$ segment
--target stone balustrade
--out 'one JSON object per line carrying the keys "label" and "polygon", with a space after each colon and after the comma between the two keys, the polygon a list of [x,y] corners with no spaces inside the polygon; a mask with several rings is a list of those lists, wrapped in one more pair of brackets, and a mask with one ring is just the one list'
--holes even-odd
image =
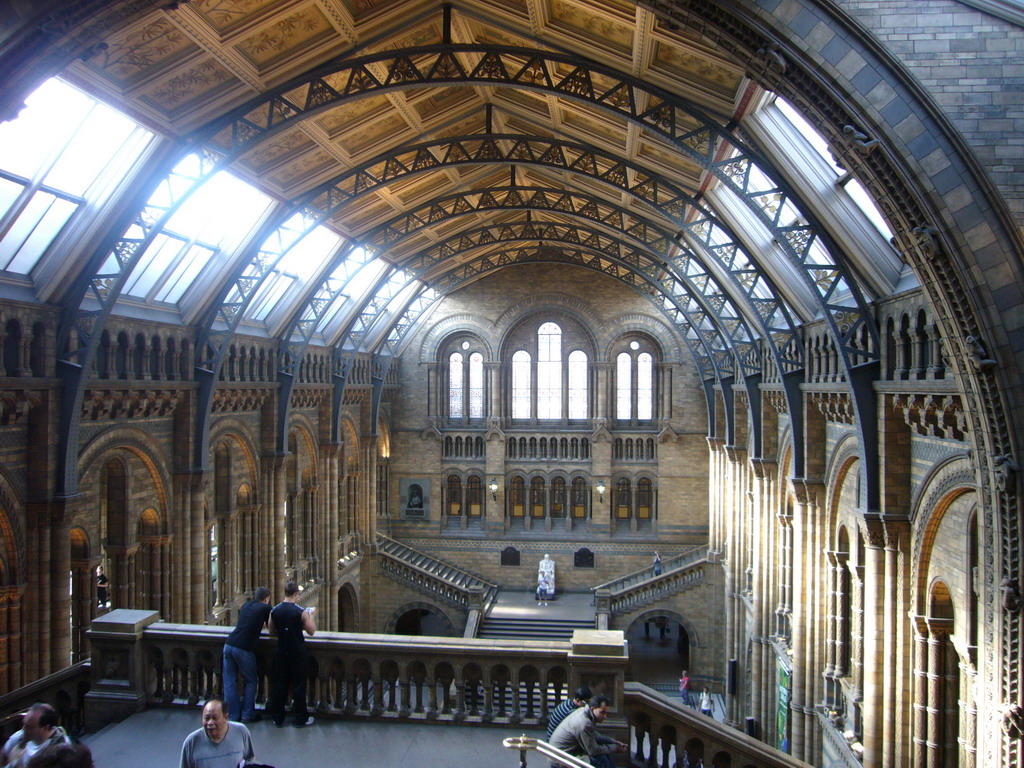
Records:
{"label": "stone balustrade", "polygon": [[[496,640],[322,632],[306,640],[310,655],[308,703],[311,712],[338,716],[539,726],[545,723],[549,709],[582,683],[607,692],[619,702],[629,663],[622,631],[578,630],[571,641]],[[229,627],[161,623],[154,612],[140,633],[138,611],[113,611],[106,615],[102,631],[89,630],[94,650],[94,668],[107,669],[106,676],[94,675],[90,700],[114,704],[109,722],[127,716],[123,706],[129,701],[136,712],[147,706],[193,706],[222,692],[221,652]],[[258,701],[265,704],[276,640],[265,634],[257,651]],[[123,618],[124,630],[119,636],[109,628]],[[90,730],[100,725],[91,719]],[[142,663],[136,674],[135,659]]]}
{"label": "stone balustrade", "polygon": [[[622,631],[576,630],[571,641],[511,641],[321,632],[306,640],[310,654],[308,705],[318,715],[400,721],[432,721],[531,728],[544,726],[550,709],[582,683],[610,695],[614,706],[606,726],[618,739],[629,741],[634,762],[651,766],[689,765],[728,766],[735,768],[805,768],[805,764],[733,729],[724,726],[643,685],[624,681],[630,660]],[[149,707],[188,707],[222,694],[221,652],[230,627],[162,623],[155,612],[114,609],[96,621],[88,632],[94,658],[0,698],[0,715],[20,711],[36,700],[55,701],[61,714],[80,724],[84,702],[86,730],[93,731]],[[257,650],[258,702],[264,705],[276,640],[265,634]],[[514,747],[534,751],[538,743],[529,738]],[[533,763],[547,765],[547,753],[540,749]]]}
{"label": "stone balustrade", "polygon": [[626,683],[624,690],[624,713],[629,729],[633,763],[647,766],[728,766],[732,768],[807,768],[808,764],[732,728],[711,724],[709,718],[639,683]]}
{"label": "stone balustrade", "polygon": [[703,584],[707,562],[708,546],[700,546],[662,562],[662,574],[654,575],[651,566],[641,569],[609,582],[594,587],[596,611],[599,618],[627,612],[676,592]]}
{"label": "stone balustrade", "polygon": [[376,559],[381,570],[391,577],[415,588],[454,607],[468,611],[474,610],[485,613],[497,595],[497,586],[469,573],[409,547],[378,533],[376,550],[378,555]]}

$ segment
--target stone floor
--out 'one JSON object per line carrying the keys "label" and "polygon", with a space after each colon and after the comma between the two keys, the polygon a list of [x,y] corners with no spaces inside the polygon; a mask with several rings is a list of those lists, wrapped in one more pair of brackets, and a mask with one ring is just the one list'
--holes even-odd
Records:
{"label": "stone floor", "polygon": [[[280,768],[336,768],[374,766],[378,768],[472,768],[483,765],[494,768],[519,766],[519,752],[502,747],[503,738],[523,734],[543,738],[543,731],[488,727],[475,727],[441,724],[386,723],[324,719],[303,730],[287,726],[277,729],[270,720],[250,725],[257,761]],[[178,768],[181,742],[193,730],[200,727],[201,707],[193,710],[163,709],[148,710],[83,739],[92,751],[96,768]],[[545,766],[546,762],[533,755],[528,760],[529,766]]]}

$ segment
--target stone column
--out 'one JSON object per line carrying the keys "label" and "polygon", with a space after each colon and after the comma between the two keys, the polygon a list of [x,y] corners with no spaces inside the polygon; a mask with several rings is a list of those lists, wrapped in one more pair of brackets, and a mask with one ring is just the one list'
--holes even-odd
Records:
{"label": "stone column", "polygon": [[913,686],[913,725],[911,756],[911,764],[913,768],[926,768],[928,753],[928,647],[929,635],[926,617],[911,615],[914,626],[914,665],[912,682]]}
{"label": "stone column", "polygon": [[884,526],[876,519],[864,522],[865,552],[863,598],[863,657],[866,662],[862,665],[863,715],[863,763],[865,768],[883,765],[883,722],[893,714],[885,709],[885,698],[883,669],[887,650],[884,635],[884,620],[886,579],[884,546],[885,542]]}
{"label": "stone column", "polygon": [[190,565],[191,569],[189,583],[188,606],[189,623],[203,624],[208,616],[206,610],[209,579],[209,563],[205,519],[205,502],[206,480],[202,473],[197,473],[191,476],[189,485],[190,503],[190,517],[188,531],[188,544]]}

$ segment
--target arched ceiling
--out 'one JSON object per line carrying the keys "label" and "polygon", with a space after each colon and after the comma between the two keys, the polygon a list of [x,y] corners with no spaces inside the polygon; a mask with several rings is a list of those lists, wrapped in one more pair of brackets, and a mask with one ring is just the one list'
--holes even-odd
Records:
{"label": "arched ceiling", "polygon": [[[342,253],[267,325],[296,351],[317,338],[324,343],[398,351],[395,328],[405,335],[425,303],[396,278],[389,294],[414,307],[415,317],[378,295],[356,300],[328,329],[318,325],[339,290],[336,269],[358,244],[396,265],[419,264],[420,287],[443,293],[465,284],[467,263],[509,264],[507,239],[464,236],[518,220],[551,225],[544,240],[519,236],[516,245],[576,264],[583,246],[576,238],[580,215],[633,237],[650,297],[664,310],[677,311],[703,376],[756,375],[761,365],[758,338],[782,373],[803,365],[796,325],[816,315],[829,320],[846,358],[865,356],[866,307],[845,258],[772,164],[734,131],[763,93],[739,64],[633,3],[556,0],[442,5],[433,2],[194,0],[135,15],[62,75],[178,143],[153,164],[154,186],[186,152],[203,150],[205,159],[192,184],[226,167],[279,201],[278,208],[238,260],[232,277],[202,295],[200,363],[214,371],[265,271],[281,254],[272,234],[297,211],[310,227],[324,223],[350,241]],[[128,231],[86,260],[65,302],[76,309],[82,360],[97,318],[117,307],[118,286],[146,239]],[[771,263],[707,204],[714,187],[734,194],[788,256],[789,264]],[[145,227],[170,212],[140,207],[135,219]],[[796,224],[779,218],[788,203],[804,214]],[[630,270],[603,270],[631,285]],[[516,188],[548,191],[523,197]]]}

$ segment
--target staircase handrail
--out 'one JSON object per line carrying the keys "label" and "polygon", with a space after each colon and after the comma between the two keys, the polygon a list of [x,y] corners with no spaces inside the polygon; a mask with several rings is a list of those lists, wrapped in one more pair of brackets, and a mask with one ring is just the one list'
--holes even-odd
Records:
{"label": "staircase handrail", "polygon": [[661,574],[655,575],[651,566],[637,570],[615,579],[593,587],[591,591],[607,590],[615,596],[645,581],[663,578],[706,559],[708,552],[708,544],[695,547],[680,554],[663,560]]}
{"label": "staircase handrail", "polygon": [[502,739],[502,746],[509,749],[518,749],[520,754],[520,766],[527,766],[526,751],[534,751],[547,758],[549,764],[555,763],[572,768],[590,768],[591,762],[575,757],[542,740],[524,735]]}
{"label": "staircase handrail", "polygon": [[[439,593],[442,598],[465,609],[479,608],[484,615],[490,609],[497,595],[498,585],[487,581],[474,574],[378,532],[376,539],[378,552],[400,563],[406,568],[413,570],[432,582],[445,585],[446,589]],[[417,555],[432,563],[451,570],[452,574],[445,576],[430,570],[412,561],[411,555]],[[458,575],[466,577],[461,584],[453,577]],[[419,587],[426,587],[419,579],[413,579]]]}

